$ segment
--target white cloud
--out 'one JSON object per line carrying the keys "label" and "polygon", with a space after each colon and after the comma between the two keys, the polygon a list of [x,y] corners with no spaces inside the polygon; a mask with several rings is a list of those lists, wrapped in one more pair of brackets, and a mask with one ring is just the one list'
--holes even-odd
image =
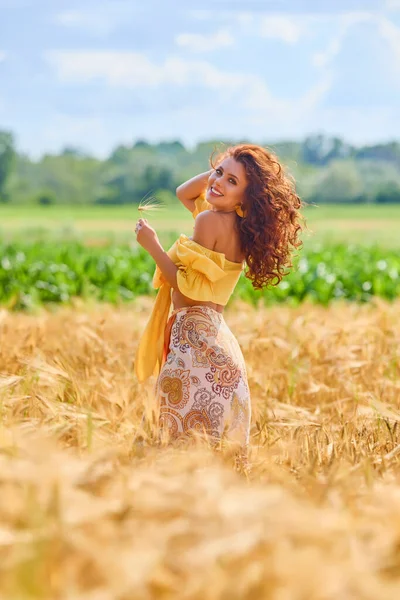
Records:
{"label": "white cloud", "polygon": [[59,52],[48,54],[48,59],[54,67],[62,81],[74,83],[81,82],[89,83],[96,79],[110,86],[135,89],[146,88],[157,88],[164,85],[185,86],[199,85],[215,93],[215,102],[233,102],[237,108],[255,122],[259,119],[267,121],[277,119],[293,123],[297,120],[310,117],[332,86],[333,78],[332,73],[324,71],[323,76],[302,97],[295,97],[288,100],[273,96],[266,82],[261,76],[245,73],[226,72],[203,60],[185,60],[179,57],[168,57],[162,64],[155,64],[142,54],[125,52]]}
{"label": "white cloud", "polygon": [[400,27],[397,26],[388,19],[382,17],[379,21],[378,29],[383,38],[387,41],[394,54],[394,58],[395,66],[399,69],[400,61]]}
{"label": "white cloud", "polygon": [[317,107],[326,95],[331,89],[333,85],[334,81],[334,77],[332,72],[328,71],[324,71],[322,78],[305,93],[298,101],[299,106],[301,110],[307,112],[311,114],[313,110]]}
{"label": "white cloud", "polygon": [[366,11],[349,11],[339,15],[340,22],[349,27],[356,24],[363,22],[369,22],[375,20],[376,14],[372,12]]}
{"label": "white cloud", "polygon": [[357,24],[370,21],[375,18],[371,13],[359,11],[360,12],[349,12],[335,17],[333,17],[339,21],[339,28],[335,36],[330,41],[324,51],[316,53],[312,56],[312,63],[314,66],[324,68],[338,55],[342,47],[343,42],[351,27]]}
{"label": "white cloud", "polygon": [[50,51],[45,54],[45,58],[55,69],[60,80],[67,83],[88,83],[92,80],[100,80],[111,86],[115,86],[131,88],[138,87],[159,86],[165,76],[162,69],[153,64],[143,54],[132,52],[104,51]]}
{"label": "white cloud", "polygon": [[58,14],[55,18],[56,23],[69,28],[80,29],[98,36],[103,36],[109,34],[115,27],[115,22],[106,15],[99,13],[93,13],[77,10],[69,10]]}
{"label": "white cloud", "polygon": [[400,0],[387,0],[386,3],[386,8],[390,10],[400,10]]}
{"label": "white cloud", "polygon": [[175,38],[175,42],[178,46],[186,48],[191,51],[197,53],[210,52],[222,47],[227,47],[233,45],[234,39],[230,33],[226,30],[220,30],[210,34],[190,34],[186,33],[178,34]]}
{"label": "white cloud", "polygon": [[135,5],[118,0],[113,2],[103,2],[91,10],[90,8],[80,9],[66,10],[56,14],[54,18],[55,23],[67,28],[74,29],[79,29],[85,32],[98,37],[105,37],[125,22],[128,18],[132,18],[135,12]]}
{"label": "white cloud", "polygon": [[289,100],[275,97],[271,94],[263,83],[254,84],[248,94],[245,103],[245,108],[249,109],[252,113],[252,119],[257,120],[261,118],[267,119],[275,122],[275,120],[290,123],[294,123],[305,118],[310,117],[320,104],[333,85],[333,74],[329,72],[324,72],[324,76],[303,95]]}
{"label": "white cloud", "polygon": [[270,15],[266,15],[261,18],[260,28],[259,30],[262,37],[273,39],[278,39],[289,44],[294,44],[299,41],[304,32],[304,25],[294,16],[279,14],[272,14]]}
{"label": "white cloud", "polygon": [[256,78],[253,82],[251,86],[247,88],[243,102],[244,108],[253,111],[264,111],[273,106],[275,101],[279,105],[280,100],[274,98],[263,80]]}
{"label": "white cloud", "polygon": [[102,52],[88,51],[52,51],[45,54],[47,60],[56,71],[60,81],[67,83],[88,83],[93,80],[99,80],[110,86],[128,88],[158,87],[167,84],[182,86],[196,84],[212,89],[226,91],[246,90],[249,86],[260,81],[259,77],[247,74],[226,72],[203,60],[187,60],[173,56],[166,58],[164,62],[160,64],[153,63],[143,54],[131,52],[106,51]]}
{"label": "white cloud", "polygon": [[312,56],[312,63],[314,66],[323,68],[327,66],[339,53],[341,49],[348,27],[346,26],[342,26],[339,31],[334,38],[331,39],[324,51],[316,53]]}

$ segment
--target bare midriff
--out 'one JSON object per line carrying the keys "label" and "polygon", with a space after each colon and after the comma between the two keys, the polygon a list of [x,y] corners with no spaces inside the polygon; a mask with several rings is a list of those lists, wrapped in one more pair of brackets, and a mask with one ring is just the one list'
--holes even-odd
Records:
{"label": "bare midriff", "polygon": [[211,302],[205,302],[192,300],[188,298],[182,294],[177,290],[173,289],[171,298],[172,300],[174,310],[191,306],[199,305],[208,307],[213,309],[218,312],[223,313],[224,309],[224,306]]}

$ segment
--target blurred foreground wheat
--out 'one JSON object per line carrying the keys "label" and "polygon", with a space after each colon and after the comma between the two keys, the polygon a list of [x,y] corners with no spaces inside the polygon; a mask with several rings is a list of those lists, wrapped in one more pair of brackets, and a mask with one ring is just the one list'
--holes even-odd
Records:
{"label": "blurred foreground wheat", "polygon": [[250,468],[248,475],[234,472],[228,450],[216,454],[200,444],[189,447],[156,447],[156,410],[152,396],[154,381],[140,388],[132,376],[132,359],[152,301],[143,300],[134,307],[85,306],[34,315],[0,313],[0,597],[9,600],[26,598],[107,600],[114,599],[258,599],[295,600],[363,598],[373,600],[400,598],[400,433],[400,301],[392,305],[381,302],[362,306],[337,304],[328,309],[307,305],[294,309],[279,307],[257,310],[236,303],[226,314],[226,320],[242,345],[247,365],[253,405]]}

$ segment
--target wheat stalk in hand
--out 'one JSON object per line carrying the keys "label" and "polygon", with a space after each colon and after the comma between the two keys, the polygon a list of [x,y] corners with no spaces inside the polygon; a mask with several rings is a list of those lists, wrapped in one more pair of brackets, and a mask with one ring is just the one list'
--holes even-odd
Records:
{"label": "wheat stalk in hand", "polygon": [[165,204],[154,196],[150,196],[146,195],[140,202],[138,207],[138,211],[142,214],[146,212],[153,212],[164,209]]}

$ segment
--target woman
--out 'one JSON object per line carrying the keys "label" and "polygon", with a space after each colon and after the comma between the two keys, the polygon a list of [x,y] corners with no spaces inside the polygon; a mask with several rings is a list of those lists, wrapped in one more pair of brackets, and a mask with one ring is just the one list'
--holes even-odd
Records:
{"label": "woman", "polygon": [[[137,241],[154,259],[157,265],[152,285],[159,290],[152,314],[140,342],[135,364],[135,372],[140,382],[153,374],[157,375],[156,393],[160,409],[160,428],[174,439],[185,437],[195,430],[205,433],[215,444],[224,438],[239,444],[245,454],[249,441],[251,413],[250,396],[244,359],[237,341],[224,320],[223,311],[246,264],[246,274],[255,289],[278,284],[286,273],[283,269],[290,265],[291,250],[302,245],[298,239],[301,202],[295,191],[291,178],[286,176],[276,156],[271,152],[257,145],[244,144],[231,147],[218,157],[211,170],[196,176],[177,188],[177,197],[196,219],[192,239],[182,234],[167,254],[163,249],[154,230],[145,219],[139,219],[136,226]],[[172,299],[173,310],[169,316]]]}

